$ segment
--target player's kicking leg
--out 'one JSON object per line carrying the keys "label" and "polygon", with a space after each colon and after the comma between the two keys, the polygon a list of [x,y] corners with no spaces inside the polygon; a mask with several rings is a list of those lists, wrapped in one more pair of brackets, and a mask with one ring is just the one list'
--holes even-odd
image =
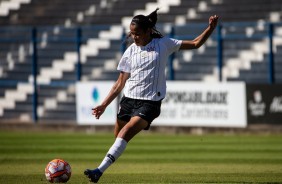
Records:
{"label": "player's kicking leg", "polygon": [[110,149],[109,150],[106,156],[102,162],[99,167],[93,170],[87,169],[84,173],[92,182],[97,183],[100,178],[105,170],[113,163],[118,159],[121,154],[122,154],[126,147],[128,142],[137,134],[142,130],[147,127],[148,123],[148,122],[141,118],[137,116],[136,116],[132,118],[131,119],[128,123],[120,121],[117,121],[115,128],[115,133],[116,139],[114,143]]}

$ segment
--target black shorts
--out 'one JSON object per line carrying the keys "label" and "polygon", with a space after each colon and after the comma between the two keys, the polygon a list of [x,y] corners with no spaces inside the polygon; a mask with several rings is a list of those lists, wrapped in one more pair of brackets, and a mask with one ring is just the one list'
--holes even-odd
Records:
{"label": "black shorts", "polygon": [[148,122],[148,126],[143,130],[148,130],[150,127],[151,122],[160,115],[161,104],[161,100],[159,101],[144,100],[134,99],[126,97],[123,96],[120,102],[120,107],[119,111],[117,115],[117,118],[123,121],[128,122],[130,121],[131,117],[138,116],[147,121]]}

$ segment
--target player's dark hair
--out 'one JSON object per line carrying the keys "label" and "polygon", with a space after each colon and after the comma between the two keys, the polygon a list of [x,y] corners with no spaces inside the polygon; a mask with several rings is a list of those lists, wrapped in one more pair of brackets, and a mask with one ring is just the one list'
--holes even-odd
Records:
{"label": "player's dark hair", "polygon": [[[146,16],[142,15],[138,15],[134,16],[131,22],[132,25],[135,25],[142,29],[143,31],[147,31],[150,27],[152,30],[151,37],[154,38],[162,38],[163,36],[156,28],[156,24],[158,19],[158,15],[157,12],[159,9],[158,7],[157,9],[148,15]],[[129,32],[128,38],[130,37],[130,33]]]}

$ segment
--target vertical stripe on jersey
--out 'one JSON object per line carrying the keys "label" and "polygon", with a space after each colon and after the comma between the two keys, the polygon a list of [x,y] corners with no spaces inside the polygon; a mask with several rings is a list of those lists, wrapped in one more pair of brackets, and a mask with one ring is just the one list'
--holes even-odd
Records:
{"label": "vertical stripe on jersey", "polygon": [[[137,56],[137,47],[132,47],[134,48],[133,53],[132,62],[132,66],[136,66],[135,65],[135,64],[137,61],[136,62]],[[134,98],[134,91],[133,90],[131,91],[130,89],[130,93],[133,98]],[[133,88],[132,87],[132,85],[136,85],[131,83],[133,83],[133,81],[130,82],[131,86],[130,84],[129,89]],[[131,74],[134,72],[135,68],[134,67],[132,68],[133,70],[132,69]]]}
{"label": "vertical stripe on jersey", "polygon": [[[136,47],[136,51],[135,64],[136,62],[135,68],[135,72],[137,68],[138,70],[138,66],[139,62],[138,62],[141,57],[140,58],[141,55],[139,51],[141,49],[138,47]],[[135,98],[139,97],[137,96],[138,92],[138,88],[139,87],[135,88],[135,93],[133,91],[133,97],[134,95],[135,94]],[[138,82],[140,78],[140,76],[139,75],[135,75],[137,76],[137,80],[135,80],[135,84],[133,85],[138,86]]]}
{"label": "vertical stripe on jersey", "polygon": [[[157,63],[158,61],[157,60],[156,47],[156,41],[154,41],[154,47],[155,49],[152,55],[152,59],[155,58],[156,58],[156,59],[153,63],[152,61],[152,67],[151,68],[156,68]],[[154,84],[155,77],[156,69],[154,69],[154,72],[151,72],[150,79],[151,77],[153,81],[152,81]],[[155,92],[154,91],[154,85],[152,85],[151,88],[151,93]]]}
{"label": "vertical stripe on jersey", "polygon": [[[151,55],[151,59],[149,60],[153,60],[150,65],[151,65],[150,68],[153,69],[154,67],[154,63],[155,65],[156,61],[154,61],[155,54],[156,51],[155,50],[156,41],[154,40],[152,44],[154,49],[154,50]],[[153,72],[150,71],[149,82],[150,83],[154,82],[154,76],[152,76]],[[150,89],[148,87],[148,94],[149,92],[151,97],[153,90],[153,89],[154,88]]]}
{"label": "vertical stripe on jersey", "polygon": [[[140,46],[139,59],[137,57],[137,61],[140,61],[137,63],[137,67],[138,69],[141,68],[142,62],[143,62],[142,59],[142,51]],[[143,73],[139,72],[138,73],[138,80],[136,81],[141,81],[139,80],[144,78],[143,77],[141,74]],[[139,93],[135,93],[137,94],[141,94],[141,91],[144,89],[140,88],[139,89]],[[137,87],[136,89],[138,89]]]}
{"label": "vertical stripe on jersey", "polygon": [[160,49],[160,45],[158,42],[156,50],[158,49],[158,52],[157,52],[159,55],[159,57],[157,57],[157,69],[158,73],[157,71],[157,77],[156,90],[155,91],[157,95],[158,93],[158,81],[160,80],[159,77],[160,63],[161,65],[160,61],[161,62],[160,58],[161,60],[161,54],[163,54],[159,52],[161,52]]}
{"label": "vertical stripe on jersey", "polygon": [[[135,73],[137,68],[138,70],[138,62],[139,64],[138,60],[139,61],[138,58],[139,57],[140,59],[140,51],[139,53],[140,48],[136,47],[137,53],[136,51],[135,64]],[[135,79],[135,86],[139,85],[138,84],[137,81],[139,81],[139,77],[140,79],[139,75],[136,75],[137,79],[136,81]],[[137,94],[138,90],[137,92],[138,88],[135,88],[135,93],[133,91],[133,96],[135,94],[136,96],[134,97],[137,97],[138,92]]]}
{"label": "vertical stripe on jersey", "polygon": [[[150,56],[149,57],[150,53],[149,55],[148,53],[146,57],[144,57],[143,66],[145,63],[145,61],[148,61]],[[144,92],[143,96],[144,96],[148,93],[148,89],[147,88]],[[144,75],[147,76],[149,72],[147,69],[146,74],[144,71]],[[146,77],[144,82],[147,83],[146,79]],[[146,67],[147,67],[147,66],[146,65]]]}

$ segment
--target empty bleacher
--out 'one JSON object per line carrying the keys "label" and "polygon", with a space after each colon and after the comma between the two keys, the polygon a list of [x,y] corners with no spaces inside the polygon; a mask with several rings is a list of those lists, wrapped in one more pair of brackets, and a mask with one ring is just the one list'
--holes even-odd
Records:
{"label": "empty bleacher", "polygon": [[[12,104],[2,105],[7,102],[7,93],[19,91],[18,81],[32,88],[32,54],[31,33],[32,27],[37,27],[37,57],[38,89],[38,111],[39,121],[43,122],[57,120],[75,122],[75,96],[74,83],[77,78],[76,67],[77,57],[77,43],[76,36],[78,26],[82,29],[81,47],[82,81],[105,80],[116,80],[118,73],[115,68],[121,55],[123,29],[128,29],[127,25],[123,25],[124,17],[132,17],[138,11],[148,9],[149,2],[155,9],[162,1],[156,0],[152,1],[146,0],[141,1],[127,0],[63,0],[45,1],[33,0],[28,4],[22,4],[19,10],[11,10],[8,16],[0,17],[1,32],[0,41],[0,72],[1,76],[0,95],[0,117],[4,119],[20,119],[24,121],[31,121],[33,108],[32,90],[26,90],[22,98],[15,96]],[[244,81],[248,83],[268,82],[268,74],[267,65],[268,60],[267,49],[256,50],[256,45],[266,44],[268,27],[264,22],[280,22],[281,14],[280,0],[253,0],[247,1],[215,0],[193,1],[176,1],[167,7],[160,7],[158,29],[165,35],[169,35],[173,24],[175,38],[184,39],[193,39],[207,27],[209,16],[215,14],[220,15],[220,22],[223,26],[222,31],[223,35],[226,39],[223,44],[224,80],[231,81]],[[175,80],[218,81],[217,70],[217,41],[216,31],[203,47],[197,50],[177,52],[174,60]],[[282,82],[281,70],[281,44],[277,42],[275,48],[275,56],[276,82]],[[26,41],[17,41],[18,37]],[[233,35],[237,39],[230,39]],[[277,31],[277,35],[281,34]]]}

